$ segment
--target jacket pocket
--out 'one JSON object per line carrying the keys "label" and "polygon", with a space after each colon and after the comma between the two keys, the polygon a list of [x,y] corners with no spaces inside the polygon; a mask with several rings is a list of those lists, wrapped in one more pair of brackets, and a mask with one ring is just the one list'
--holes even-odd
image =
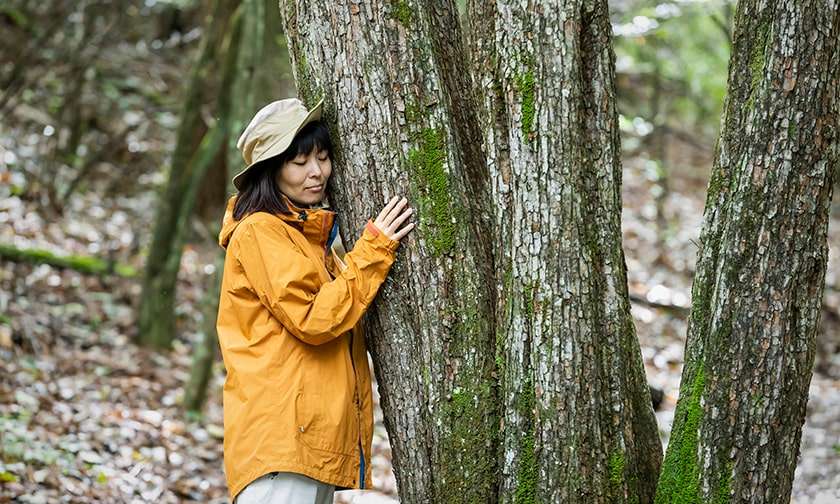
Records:
{"label": "jacket pocket", "polygon": [[353,457],[357,456],[358,446],[359,418],[353,394],[346,391],[346,384],[332,384],[322,380],[319,386],[311,383],[303,389],[299,390],[296,399],[297,435],[301,443],[313,449]]}

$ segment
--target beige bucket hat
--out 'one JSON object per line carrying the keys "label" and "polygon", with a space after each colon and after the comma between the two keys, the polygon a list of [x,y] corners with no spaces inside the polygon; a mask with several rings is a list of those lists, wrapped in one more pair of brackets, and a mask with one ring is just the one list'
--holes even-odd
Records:
{"label": "beige bucket hat", "polygon": [[304,104],[296,98],[291,98],[272,102],[257,112],[240,137],[237,143],[237,147],[241,152],[248,167],[235,175],[232,181],[234,186],[239,189],[244,176],[255,164],[281,154],[286,151],[297,134],[304,126],[321,118],[323,100],[319,101],[311,110],[307,110]]}

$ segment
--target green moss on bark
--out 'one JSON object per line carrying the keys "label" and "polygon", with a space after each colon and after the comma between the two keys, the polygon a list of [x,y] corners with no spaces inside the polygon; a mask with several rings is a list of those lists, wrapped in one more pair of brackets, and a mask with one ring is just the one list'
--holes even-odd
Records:
{"label": "green moss on bark", "polygon": [[524,288],[525,316],[530,320],[534,318],[535,312],[535,298],[536,294],[537,286],[533,284],[527,284]]}
{"label": "green moss on bark", "polygon": [[[610,457],[609,466],[609,486],[607,498],[609,502],[620,502],[628,504],[639,504],[638,478],[632,477],[627,480],[627,463],[626,454],[616,449]],[[630,492],[626,495],[624,488],[630,486]]]}
{"label": "green moss on bark", "polygon": [[731,462],[727,460],[721,465],[722,466],[718,491],[718,502],[721,504],[728,504],[731,500],[730,492],[731,490],[731,473],[732,469]]}
{"label": "green moss on bark", "polygon": [[444,443],[447,454],[442,459],[444,465],[441,469],[441,475],[448,479],[443,491],[442,501],[455,504],[466,503],[478,503],[493,491],[489,490],[495,484],[496,470],[496,457],[488,453],[488,446],[497,438],[497,432],[492,426],[494,421],[482,426],[476,417],[477,408],[483,404],[491,404],[494,400],[493,390],[487,380],[471,380],[475,387],[458,389],[444,404],[443,413],[451,429]]}
{"label": "green moss on bark", "polygon": [[617,451],[610,456],[610,460],[609,468],[610,480],[609,478],[610,486],[609,496],[611,500],[615,500],[620,494],[622,485],[624,478],[624,474],[626,467],[626,460],[622,452]]}
{"label": "green moss on bark", "polygon": [[534,420],[535,392],[532,378],[529,377],[523,384],[520,400],[520,415],[523,422],[524,434],[520,441],[520,456],[515,497],[515,504],[537,504],[538,470],[535,443],[535,433],[536,429]]}
{"label": "green moss on bark", "polygon": [[522,121],[521,126],[524,140],[527,144],[535,133],[534,128],[535,106],[535,81],[532,69],[533,65],[532,57],[528,56],[520,62],[520,67],[522,71],[514,76],[514,83],[521,96],[521,107]]}
{"label": "green moss on bark", "polygon": [[37,249],[21,249],[12,245],[0,244],[0,259],[16,262],[26,262],[36,264],[46,264],[59,269],[69,269],[82,273],[102,276],[115,275],[126,277],[132,277],[137,276],[137,270],[131,266],[109,261],[96,257],[68,255],[57,255],[49,251]]}
{"label": "green moss on bark", "polygon": [[455,243],[455,227],[453,222],[452,207],[453,203],[448,182],[448,175],[445,168],[447,153],[444,131],[432,128],[425,128],[417,138],[418,145],[417,149],[410,152],[408,158],[416,185],[419,190],[420,203],[426,217],[426,236],[435,257],[451,252]]}
{"label": "green moss on bark", "polygon": [[404,28],[409,29],[412,19],[413,14],[410,7],[406,1],[398,1],[393,4],[391,12],[391,16],[399,22]]}
{"label": "green moss on bark", "polygon": [[705,380],[704,370],[700,368],[695,379],[689,404],[676,413],[682,416],[682,421],[675,423],[670,442],[663,465],[662,475],[655,499],[656,504],[672,503],[677,504],[703,504],[699,480],[698,451],[699,430],[703,412],[701,401],[704,392]]}
{"label": "green moss on bark", "polygon": [[747,109],[752,111],[757,95],[757,91],[764,76],[765,58],[765,48],[767,44],[770,28],[768,22],[763,22],[756,31],[755,44],[749,66],[751,75],[750,84],[750,92],[747,104]]}

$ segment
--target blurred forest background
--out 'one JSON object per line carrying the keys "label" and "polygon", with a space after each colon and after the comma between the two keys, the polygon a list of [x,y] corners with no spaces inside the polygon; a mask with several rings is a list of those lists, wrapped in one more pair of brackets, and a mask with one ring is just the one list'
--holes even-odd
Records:
{"label": "blurred forest background", "polygon": [[[225,369],[216,357],[206,405],[200,415],[186,413],[183,404],[193,351],[203,332],[202,303],[215,269],[216,231],[229,191],[226,159],[238,159],[233,138],[225,139],[216,162],[200,185],[193,216],[183,231],[185,242],[177,284],[176,339],[169,353],[137,347],[136,315],[159,199],[168,179],[193,69],[211,31],[211,3],[191,0],[45,0],[10,0],[0,5],[3,44],[0,48],[0,395],[0,502],[228,502],[221,456],[221,390]],[[734,3],[728,0],[611,0],[624,156],[624,242],[634,314],[650,383],[662,393],[657,415],[664,445],[667,441],[679,383],[692,277],[707,181],[725,92]],[[840,502],[840,241],[840,207],[835,202],[830,232],[831,247],[816,367],[793,498],[795,502]],[[271,99],[296,95],[275,3],[267,1],[263,28],[271,45],[263,53],[266,93]],[[374,492],[339,492],[336,502],[396,502],[387,435],[379,418],[375,443]],[[198,140],[217,120],[225,45],[219,43],[202,75],[198,121],[189,125]],[[231,14],[239,1],[220,2]]]}

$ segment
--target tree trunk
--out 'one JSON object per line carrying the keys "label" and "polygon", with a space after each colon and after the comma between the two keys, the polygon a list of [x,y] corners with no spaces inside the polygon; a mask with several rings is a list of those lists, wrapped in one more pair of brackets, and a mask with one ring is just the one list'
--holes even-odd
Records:
{"label": "tree trunk", "polygon": [[[352,244],[364,222],[393,194],[409,194],[417,212],[418,230],[403,243],[393,270],[367,320],[402,502],[636,502],[652,500],[661,449],[629,308],[624,260],[620,245],[620,173],[609,25],[606,2],[500,6],[496,12],[483,2],[474,3],[473,57],[466,54],[454,1],[366,2],[313,0],[280,2],[298,84],[309,105],[323,95],[339,149],[332,184],[346,243]],[[472,84],[472,62],[480,79]]]}
{"label": "tree trunk", "polygon": [[[225,125],[219,124],[228,118],[220,103],[217,115],[220,119],[203,138],[195,138],[196,125],[201,122],[201,107],[207,80],[213,69],[219,69],[214,60],[222,49],[228,18],[241,0],[216,0],[209,25],[203,39],[199,57],[190,76],[174,153],[172,158],[168,183],[159,201],[153,231],[153,241],[148,254],[138,315],[138,329],[137,340],[141,345],[161,349],[168,349],[174,336],[175,326],[174,316],[175,290],[184,240],[184,230],[188,219],[192,212],[199,181],[221,147],[228,139],[223,136],[228,132]],[[217,96],[223,97],[228,91],[220,90]],[[199,145],[197,151],[193,152],[195,145]]]}
{"label": "tree trunk", "polygon": [[[219,98],[219,121],[211,131],[207,140],[202,142],[202,150],[196,155],[198,159],[202,158],[202,152],[210,151],[215,153],[208,157],[206,167],[199,166],[192,176],[193,180],[200,179],[199,172],[206,172],[212,159],[218,164],[220,157],[227,181],[228,164],[220,154],[227,154],[232,150],[220,147],[230,143],[232,119],[238,95],[234,93],[241,78],[239,70],[241,66],[242,53],[248,54],[244,48],[250,41],[254,32],[248,30],[247,22],[251,16],[256,16],[249,7],[263,0],[246,0],[235,12],[231,20],[231,33],[224,65],[222,82]],[[212,367],[218,353],[217,348],[219,347],[216,324],[224,263],[223,249],[219,248],[214,263],[214,271],[200,304],[202,320],[197,344],[194,348],[189,379],[185,385],[183,406],[188,415],[199,417],[205,403],[207,388],[212,376]],[[197,194],[193,192],[184,199],[196,198]],[[186,219],[190,212],[185,212],[181,218]],[[210,226],[209,229],[218,230],[219,226]],[[187,208],[192,206],[186,203]]]}
{"label": "tree trunk", "polygon": [[774,2],[738,2],[727,100],[710,183],[694,287],[680,394],[656,502],[789,502],[809,390],[827,258],[827,228],[833,173],[838,160],[838,137],[840,61],[840,8],[835,0],[781,0]]}
{"label": "tree trunk", "polygon": [[[288,66],[288,54],[278,43],[278,36],[282,34],[278,20],[272,20],[264,14],[277,5],[271,0],[244,0],[242,4],[242,38],[235,56],[235,69],[230,72],[232,79],[229,99],[230,107],[226,143],[232,144],[238,137],[253,114],[256,104],[270,101],[287,93],[292,85],[282,80],[282,70]],[[225,252],[220,246],[215,261],[215,270],[207,286],[207,291],[201,302],[202,320],[201,336],[194,351],[189,380],[185,387],[184,408],[190,415],[198,416],[203,409],[207,388],[217,354],[218,342],[216,324]],[[234,192],[231,182],[232,177],[242,169],[243,161],[240,151],[231,145],[221,163],[225,168],[222,191],[227,194]],[[220,222],[218,213],[209,229],[214,229],[213,236],[217,234]],[[225,201],[216,201],[214,206],[217,210]]]}
{"label": "tree trunk", "polygon": [[[408,195],[417,211],[417,232],[405,239],[392,273],[381,289],[382,301],[371,308],[367,320],[386,424],[390,434],[402,502],[495,502],[497,493],[498,435],[500,427],[495,355],[492,235],[484,225],[491,208],[483,157],[465,159],[462,143],[481,141],[469,132],[477,126],[462,123],[474,106],[455,116],[456,97],[471,97],[470,89],[451,90],[468,82],[442,82],[442,69],[466,62],[459,40],[460,30],[455,3],[441,2],[432,13],[425,2],[318,1],[281,3],[296,78],[310,106],[321,93],[326,99],[326,120],[334,125],[338,157],[332,181],[334,203],[339,209],[344,241],[350,246],[358,236],[364,222],[377,213],[392,194]],[[458,59],[441,63],[449,51],[454,51]],[[470,179],[471,168],[480,176]]]}
{"label": "tree trunk", "polygon": [[[471,2],[473,62],[477,62],[480,89],[496,91],[484,95],[484,115],[493,119],[482,128],[492,163],[496,209],[496,257],[502,308],[496,322],[504,365],[502,385],[504,413],[502,502],[651,502],[661,461],[661,446],[629,304],[625,261],[620,240],[621,173],[610,22],[605,1],[571,1],[507,2],[493,7],[482,1]],[[487,33],[487,19],[496,19],[495,33]]]}
{"label": "tree trunk", "polygon": [[207,286],[207,290],[202,298],[199,306],[203,315],[199,333],[199,339],[192,352],[192,359],[189,377],[184,386],[183,408],[190,418],[200,418],[206,401],[208,386],[212,378],[213,365],[216,360],[219,346],[216,325],[222,277],[222,272],[224,265],[224,254],[218,254],[214,263],[215,270]]}

